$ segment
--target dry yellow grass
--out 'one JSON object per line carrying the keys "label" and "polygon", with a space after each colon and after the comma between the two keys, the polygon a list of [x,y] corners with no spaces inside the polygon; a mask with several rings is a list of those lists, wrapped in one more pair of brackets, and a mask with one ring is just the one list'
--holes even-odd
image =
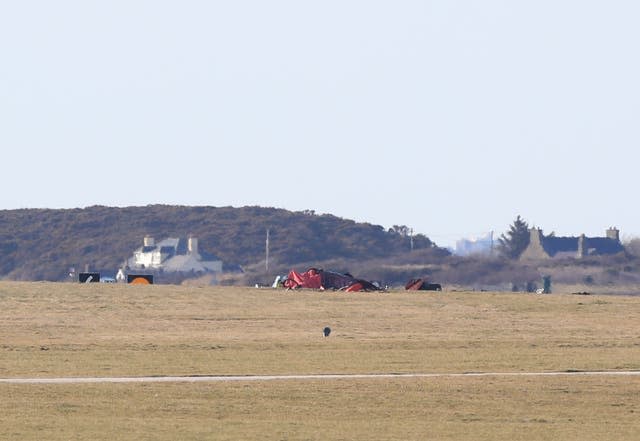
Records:
{"label": "dry yellow grass", "polygon": [[[617,296],[534,295],[482,293],[414,293],[358,294],[274,291],[267,289],[148,286],[0,283],[0,377],[96,376],[430,372],[525,372],[640,369],[640,298]],[[640,423],[636,422],[640,384],[638,377],[547,377],[457,378],[284,381],[218,384],[80,385],[0,385],[0,439],[398,439],[467,439],[472,440],[531,439],[637,439]],[[334,330],[329,338],[323,338],[321,331],[326,324]]]}
{"label": "dry yellow grass", "polygon": [[286,381],[239,383],[118,385],[0,385],[0,438],[15,440],[204,440],[427,440],[636,440],[640,426],[638,422],[640,383],[637,379],[579,377],[521,378],[459,378],[372,380],[344,380],[297,382]]}

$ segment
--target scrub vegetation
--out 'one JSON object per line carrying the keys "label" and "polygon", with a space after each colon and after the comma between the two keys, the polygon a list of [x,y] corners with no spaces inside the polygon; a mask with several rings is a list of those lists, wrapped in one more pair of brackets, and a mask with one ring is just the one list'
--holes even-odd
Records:
{"label": "scrub vegetation", "polygon": [[[424,235],[411,235],[411,228],[397,224],[385,230],[382,226],[356,222],[330,215],[319,215],[311,211],[293,212],[281,209],[257,207],[197,207],[154,205],[143,207],[127,207],[123,208],[96,206],[83,209],[29,209],[0,211],[0,279],[67,281],[70,267],[82,272],[85,266],[111,277],[142,243],[143,237],[149,235],[157,238],[196,236],[202,251],[219,257],[224,263],[225,274],[217,279],[225,285],[246,286],[271,284],[276,275],[287,274],[292,268],[302,272],[311,267],[350,273],[357,277],[392,286],[403,286],[409,279],[421,277],[452,288],[481,290],[522,291],[535,286],[541,287],[542,276],[551,276],[553,283],[577,285],[577,290],[592,292],[621,292],[632,286],[640,286],[640,256],[633,240],[629,242],[629,252],[612,256],[557,260],[550,262],[522,262],[506,257],[509,253],[497,253],[492,257],[458,257],[439,247]],[[157,280],[176,284],[198,275],[193,274],[158,274]],[[516,223],[503,239],[517,249],[522,243],[513,240],[527,223]],[[265,242],[267,228],[270,233],[270,256],[268,271],[265,264]]]}
{"label": "scrub vegetation", "polygon": [[266,230],[270,230],[270,252],[272,265],[286,267],[305,262],[320,262],[335,258],[359,261],[392,256],[410,251],[412,242],[414,248],[436,256],[448,255],[448,251],[437,248],[425,235],[408,236],[406,227],[393,227],[387,230],[378,225],[360,223],[330,215],[316,215],[313,211],[293,212],[281,209],[256,207],[195,207],[160,205],[124,208],[97,206],[81,209],[38,209],[0,210],[0,277],[13,280],[38,280],[61,281],[68,277],[68,268],[73,267],[80,271],[86,266],[113,274],[143,241],[144,236],[149,235],[158,239],[193,236],[198,237],[200,250],[221,258],[229,271],[237,271],[242,267],[258,263],[264,264]]}

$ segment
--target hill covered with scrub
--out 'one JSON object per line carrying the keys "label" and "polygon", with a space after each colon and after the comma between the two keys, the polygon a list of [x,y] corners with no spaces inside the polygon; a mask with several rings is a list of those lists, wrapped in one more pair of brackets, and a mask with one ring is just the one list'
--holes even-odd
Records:
{"label": "hill covered with scrub", "polygon": [[[258,207],[200,207],[153,205],[142,207],[114,207],[96,206],[80,209],[25,209],[0,211],[0,280],[69,280],[68,268],[83,270],[86,266],[112,276],[142,243],[146,234],[158,240],[170,237],[197,237],[201,252],[215,255],[224,262],[225,273],[218,281],[224,284],[247,285],[271,283],[276,275],[286,274],[290,269],[304,270],[315,267],[344,272],[386,285],[401,286],[411,278],[422,277],[444,285],[445,289],[502,290],[525,290],[541,286],[542,276],[551,276],[554,285],[563,284],[573,290],[603,292],[640,292],[640,253],[631,251],[611,256],[521,262],[503,255],[463,257],[450,255],[448,251],[438,247],[425,235],[409,236],[407,226],[395,226],[389,229],[367,223],[360,223],[326,214],[318,215],[311,211],[293,212],[282,209]],[[267,228],[270,233],[269,271],[265,266],[265,242]],[[183,278],[164,275],[164,282],[179,283]]]}
{"label": "hill covered with scrub", "polygon": [[[383,259],[410,252],[411,240],[405,227],[397,227],[386,230],[382,226],[356,222],[331,215],[316,215],[313,211],[295,212],[274,208],[252,207],[200,207],[154,205],[141,207],[114,207],[96,206],[80,209],[24,209],[0,211],[0,278],[15,280],[64,280],[70,267],[81,269],[87,265],[96,270],[114,271],[140,246],[145,235],[159,238],[197,236],[201,250],[219,257],[229,269],[241,267],[264,267],[266,230],[270,231],[270,262],[274,269],[279,269],[333,260],[352,262]],[[439,248],[425,235],[415,235],[413,239],[413,250],[431,255],[446,256],[448,252]]]}

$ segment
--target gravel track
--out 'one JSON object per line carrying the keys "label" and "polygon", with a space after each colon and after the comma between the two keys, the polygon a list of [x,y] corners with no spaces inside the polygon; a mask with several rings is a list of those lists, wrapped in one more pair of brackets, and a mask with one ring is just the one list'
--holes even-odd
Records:
{"label": "gravel track", "polygon": [[640,376],[640,371],[563,371],[561,372],[476,372],[454,373],[404,373],[372,374],[321,374],[299,375],[256,375],[234,376],[207,375],[197,376],[152,376],[130,377],[74,377],[42,378],[0,378],[0,384],[86,384],[109,383],[170,383],[225,382],[242,381],[246,382],[267,381],[279,381],[332,380],[359,379],[391,379],[414,378],[448,378],[481,377],[533,377],[556,376]]}

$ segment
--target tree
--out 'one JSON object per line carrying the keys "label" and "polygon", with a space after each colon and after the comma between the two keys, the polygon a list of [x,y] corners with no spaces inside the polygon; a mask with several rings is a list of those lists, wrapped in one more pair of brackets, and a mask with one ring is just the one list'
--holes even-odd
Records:
{"label": "tree", "polygon": [[625,242],[624,247],[627,252],[632,256],[636,257],[640,257],[640,238],[633,238]]}
{"label": "tree", "polygon": [[389,230],[390,233],[395,233],[400,235],[404,237],[409,237],[412,233],[412,229],[405,225],[393,225]]}
{"label": "tree", "polygon": [[517,259],[527,247],[529,243],[530,236],[528,224],[518,215],[517,217],[506,234],[502,234],[498,240],[498,251],[504,256],[510,259]]}

